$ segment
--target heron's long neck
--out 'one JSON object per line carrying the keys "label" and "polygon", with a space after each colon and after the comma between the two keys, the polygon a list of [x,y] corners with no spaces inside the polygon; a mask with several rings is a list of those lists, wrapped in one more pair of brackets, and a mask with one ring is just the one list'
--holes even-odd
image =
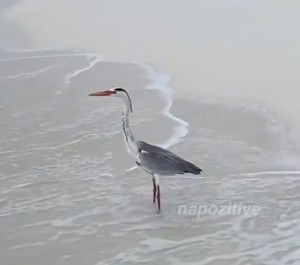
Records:
{"label": "heron's long neck", "polygon": [[129,122],[130,106],[128,100],[126,103],[126,107],[125,112],[123,112],[122,122],[123,126],[123,131],[125,140],[128,150],[131,154],[136,154],[137,152],[137,147],[135,139],[131,130]]}

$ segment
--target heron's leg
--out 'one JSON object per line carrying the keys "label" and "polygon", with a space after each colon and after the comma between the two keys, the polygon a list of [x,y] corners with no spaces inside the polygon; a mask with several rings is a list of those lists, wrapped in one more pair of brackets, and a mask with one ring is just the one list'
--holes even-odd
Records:
{"label": "heron's leg", "polygon": [[154,175],[152,175],[153,187],[153,203],[157,202],[156,201],[156,184]]}
{"label": "heron's leg", "polygon": [[157,198],[158,208],[158,212],[162,211],[161,210],[160,199],[160,187],[161,186],[157,185]]}
{"label": "heron's leg", "polygon": [[159,180],[159,176],[157,175],[155,175],[156,192],[156,196],[158,207],[158,211],[159,213],[161,209],[160,198],[160,191]]}

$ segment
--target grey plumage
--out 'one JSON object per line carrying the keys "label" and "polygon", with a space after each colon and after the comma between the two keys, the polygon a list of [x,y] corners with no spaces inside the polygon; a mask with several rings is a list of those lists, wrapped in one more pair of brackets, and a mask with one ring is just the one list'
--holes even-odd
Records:
{"label": "grey plumage", "polygon": [[137,141],[137,146],[139,150],[139,155],[140,163],[143,168],[150,173],[155,174],[162,175],[160,176],[167,175],[171,175],[189,173],[199,175],[202,171],[200,168],[169,151],[160,147],[152,145],[142,141]]}

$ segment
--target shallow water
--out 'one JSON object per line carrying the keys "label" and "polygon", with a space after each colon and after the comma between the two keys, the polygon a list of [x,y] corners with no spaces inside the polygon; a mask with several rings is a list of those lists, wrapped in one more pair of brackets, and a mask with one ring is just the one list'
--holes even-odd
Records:
{"label": "shallow water", "polygon": [[[13,52],[3,53],[0,64],[1,71],[1,151],[0,225],[1,235],[0,248],[1,264],[39,264],[42,259],[44,264],[281,264],[299,264],[299,181],[300,173],[297,169],[297,157],[285,136],[284,127],[263,109],[255,105],[226,105],[213,100],[174,99],[171,111],[180,122],[162,114],[171,99],[166,97],[170,91],[166,87],[168,78],[142,65],[102,61],[100,56],[75,52],[44,51],[40,52]],[[127,170],[134,165],[127,154],[123,142],[120,123],[122,103],[117,100],[95,100],[86,95],[100,87],[118,86],[120,84],[130,87],[135,111],[132,120],[133,128],[137,136],[150,142],[168,145],[167,141],[180,142],[170,149],[204,168],[203,178],[175,177],[161,180],[163,213],[158,215],[151,201],[151,179],[140,169]],[[260,208],[258,215],[244,212],[219,213],[222,207],[229,209],[233,204]],[[202,206],[217,208],[218,212],[203,212]],[[188,129],[188,137],[184,137]]]}

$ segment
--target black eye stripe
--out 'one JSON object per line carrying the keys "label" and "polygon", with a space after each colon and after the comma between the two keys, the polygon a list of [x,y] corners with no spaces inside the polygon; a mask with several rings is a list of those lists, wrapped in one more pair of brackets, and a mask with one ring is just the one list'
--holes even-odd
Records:
{"label": "black eye stripe", "polygon": [[116,88],[113,90],[117,91],[121,91],[127,93],[125,89],[121,88]]}

